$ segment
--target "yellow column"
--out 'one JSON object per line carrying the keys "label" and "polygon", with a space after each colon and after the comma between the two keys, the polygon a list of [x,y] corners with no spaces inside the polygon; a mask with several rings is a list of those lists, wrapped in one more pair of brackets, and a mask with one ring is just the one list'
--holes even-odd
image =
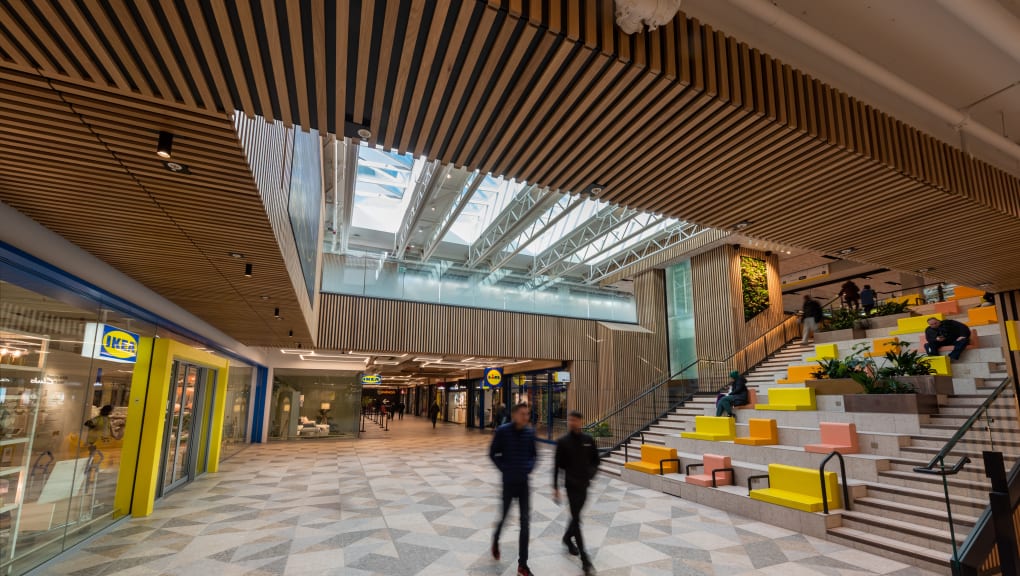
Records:
{"label": "yellow column", "polygon": [[218,370],[212,404],[213,415],[212,428],[210,432],[208,463],[208,472],[213,473],[218,472],[226,405],[228,373],[229,363],[222,368]]}

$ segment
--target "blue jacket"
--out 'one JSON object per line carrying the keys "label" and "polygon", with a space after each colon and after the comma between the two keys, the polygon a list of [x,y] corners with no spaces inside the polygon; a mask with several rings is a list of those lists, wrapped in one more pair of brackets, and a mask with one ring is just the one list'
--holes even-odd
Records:
{"label": "blue jacket", "polygon": [[537,445],[534,431],[529,425],[518,430],[512,422],[497,427],[489,451],[490,458],[502,473],[504,484],[527,484],[529,475],[534,468],[537,460]]}

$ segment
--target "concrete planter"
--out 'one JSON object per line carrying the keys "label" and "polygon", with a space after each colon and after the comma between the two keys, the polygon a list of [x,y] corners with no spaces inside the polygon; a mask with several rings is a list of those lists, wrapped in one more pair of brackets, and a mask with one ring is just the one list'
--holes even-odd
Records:
{"label": "concrete planter", "polygon": [[849,413],[879,413],[902,414],[933,414],[938,412],[938,405],[937,396],[933,394],[853,394],[844,396],[844,410]]}
{"label": "concrete planter", "polygon": [[864,394],[864,388],[858,383],[852,379],[847,378],[841,379],[825,379],[805,380],[806,387],[815,389],[816,396],[852,395]]}
{"label": "concrete planter", "polygon": [[912,385],[918,394],[941,395],[951,395],[955,393],[953,380],[952,376],[932,375],[925,376],[897,376],[893,378],[900,382]]}
{"label": "concrete planter", "polygon": [[866,338],[866,330],[862,328],[852,328],[847,329],[817,332],[815,335],[815,344],[821,344],[852,340],[862,339]]}
{"label": "concrete planter", "polygon": [[867,319],[869,329],[873,329],[892,328],[897,326],[899,319],[907,318],[914,315],[911,313],[903,313],[884,316],[871,317]]}

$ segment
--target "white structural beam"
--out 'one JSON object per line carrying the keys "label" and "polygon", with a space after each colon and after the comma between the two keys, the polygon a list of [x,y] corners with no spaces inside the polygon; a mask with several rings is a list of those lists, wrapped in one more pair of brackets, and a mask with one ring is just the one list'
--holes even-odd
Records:
{"label": "white structural beam", "polygon": [[607,234],[597,239],[570,258],[562,260],[546,271],[542,277],[547,281],[562,277],[573,272],[578,268],[600,258],[606,254],[613,254],[621,249],[630,242],[664,224],[668,219],[664,217],[647,216],[643,218],[634,218],[612,230]]}
{"label": "white structural beam", "polygon": [[344,253],[348,251],[351,226],[353,216],[355,189],[357,177],[357,168],[359,156],[359,145],[352,142],[347,137],[342,140],[337,140],[334,150],[335,181],[334,186],[334,224],[337,228],[334,236],[333,253]]}
{"label": "white structural beam", "polygon": [[481,235],[469,248],[468,267],[475,267],[508,245],[513,239],[541,217],[548,209],[563,196],[546,188],[540,188],[534,185],[527,185],[520,190],[505,209],[501,211]]}
{"label": "white structural beam", "polygon": [[594,284],[611,275],[636,267],[644,261],[689,239],[710,229],[686,222],[679,222],[646,240],[606,260],[596,263],[585,280],[585,284]]}
{"label": "white structural beam", "polygon": [[467,184],[462,187],[460,192],[448,208],[446,212],[440,217],[439,222],[432,230],[425,242],[423,250],[422,261],[428,261],[433,255],[440,243],[467,205],[486,177],[484,173],[474,171],[467,179]]}
{"label": "white structural beam", "polygon": [[395,235],[394,244],[394,257],[402,260],[414,232],[421,218],[422,212],[427,204],[452,170],[451,165],[441,166],[438,160],[427,162],[420,172],[408,204],[405,210],[400,224]]}
{"label": "white structural beam", "polygon": [[536,276],[544,275],[557,264],[575,254],[622,225],[628,223],[637,215],[639,211],[621,206],[607,206],[594,215],[581,225],[551,245],[537,256],[529,276]]}
{"label": "white structural beam", "polygon": [[551,208],[541,213],[537,219],[518,235],[499,253],[495,256],[490,264],[491,269],[496,270],[508,264],[510,260],[536,239],[544,234],[558,224],[565,217],[586,201],[586,197],[580,196],[563,195]]}

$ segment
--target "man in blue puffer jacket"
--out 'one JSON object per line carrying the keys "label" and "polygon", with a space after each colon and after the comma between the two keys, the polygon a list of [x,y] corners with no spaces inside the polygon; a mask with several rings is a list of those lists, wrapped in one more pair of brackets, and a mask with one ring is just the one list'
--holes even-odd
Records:
{"label": "man in blue puffer jacket", "polygon": [[537,459],[537,448],[534,430],[530,426],[530,410],[527,404],[521,403],[513,408],[511,422],[500,426],[496,429],[490,448],[490,458],[501,472],[503,481],[503,492],[502,513],[493,537],[492,554],[497,561],[500,557],[499,540],[501,531],[507,514],[514,498],[518,500],[520,509],[520,524],[518,576],[534,576],[527,565],[528,555],[530,499],[529,476],[535,466]]}

